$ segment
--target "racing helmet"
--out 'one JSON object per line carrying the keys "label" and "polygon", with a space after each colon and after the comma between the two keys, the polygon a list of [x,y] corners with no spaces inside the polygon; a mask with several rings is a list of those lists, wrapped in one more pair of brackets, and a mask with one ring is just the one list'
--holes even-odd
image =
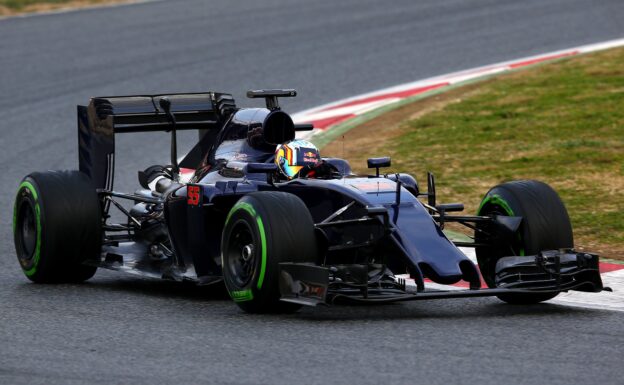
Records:
{"label": "racing helmet", "polygon": [[277,146],[275,157],[275,162],[281,174],[290,180],[299,176],[303,168],[309,169],[318,164],[321,160],[320,153],[314,144],[305,140],[298,139]]}

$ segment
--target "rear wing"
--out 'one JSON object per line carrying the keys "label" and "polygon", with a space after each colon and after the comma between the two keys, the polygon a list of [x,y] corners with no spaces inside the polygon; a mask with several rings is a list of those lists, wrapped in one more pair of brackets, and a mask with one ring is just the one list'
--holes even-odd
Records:
{"label": "rear wing", "polygon": [[79,170],[91,178],[96,188],[112,189],[114,172],[115,134],[122,133],[162,131],[167,133],[172,128],[169,119],[159,104],[159,99],[166,98],[171,102],[171,111],[176,117],[176,130],[187,130],[194,129],[208,131],[218,130],[229,115],[236,107],[232,96],[224,93],[209,92],[200,93],[121,96],[92,98],[88,106],[78,106]]}

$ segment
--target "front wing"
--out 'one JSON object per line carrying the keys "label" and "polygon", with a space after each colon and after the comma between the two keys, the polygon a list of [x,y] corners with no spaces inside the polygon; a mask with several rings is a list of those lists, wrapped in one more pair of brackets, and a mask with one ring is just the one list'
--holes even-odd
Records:
{"label": "front wing", "polygon": [[494,296],[513,293],[520,294],[555,293],[571,290],[597,292],[611,289],[603,287],[598,268],[598,255],[579,252],[572,250],[551,250],[542,252],[534,256],[514,256],[501,258],[496,267],[496,288],[457,290],[432,290],[409,285],[405,279],[396,276],[384,266],[376,264],[364,265],[352,265],[320,266],[309,264],[280,263],[280,283],[281,301],[313,306],[320,304],[349,303],[369,304],[434,299]]}

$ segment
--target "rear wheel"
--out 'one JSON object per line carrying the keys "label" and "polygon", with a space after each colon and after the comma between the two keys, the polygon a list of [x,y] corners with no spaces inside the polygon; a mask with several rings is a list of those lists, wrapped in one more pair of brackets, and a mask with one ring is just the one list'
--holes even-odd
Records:
{"label": "rear wheel", "polygon": [[282,262],[315,262],[317,255],[316,241],[314,233],[314,222],[305,204],[296,195],[280,192],[256,192],[244,196],[232,207],[226,220],[222,238],[222,261],[224,281],[231,297],[243,310],[253,313],[270,312],[289,312],[298,310],[301,306],[280,301],[278,264]]}
{"label": "rear wheel", "polygon": [[[476,249],[479,266],[484,279],[489,287],[495,287],[495,264],[501,257],[516,255],[535,255],[541,251],[573,247],[573,237],[572,228],[566,208],[556,192],[545,183],[533,180],[522,180],[504,183],[494,187],[486,194],[481,203],[477,214],[483,216],[492,215],[519,216],[523,218],[518,232],[515,238],[506,244],[490,247],[481,247]],[[503,301],[515,304],[526,304],[542,302],[554,298],[558,293],[538,294],[508,294],[497,296]],[[483,241],[483,236],[477,231],[474,236],[477,242]],[[483,229],[490,232],[497,230],[490,228]]]}
{"label": "rear wheel", "polygon": [[18,261],[24,273],[30,280],[41,283],[62,282],[80,282],[90,278],[96,273],[96,267],[83,265],[84,261],[97,258],[100,249],[101,237],[100,209],[97,194],[88,177],[77,171],[48,171],[29,174],[20,184],[15,201],[13,222],[14,240]]}

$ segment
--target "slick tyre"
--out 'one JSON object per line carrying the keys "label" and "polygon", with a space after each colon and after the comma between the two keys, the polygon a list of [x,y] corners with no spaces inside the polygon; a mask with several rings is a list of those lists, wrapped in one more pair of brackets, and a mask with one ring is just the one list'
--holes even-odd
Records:
{"label": "slick tyre", "polygon": [[27,278],[36,283],[81,282],[90,278],[96,273],[96,267],[84,265],[84,261],[97,259],[101,243],[101,217],[98,197],[87,176],[77,171],[48,171],[33,173],[24,178],[19,186],[14,206],[13,230],[15,247],[18,261]]}
{"label": "slick tyre", "polygon": [[[503,183],[489,190],[483,199],[478,210],[478,215],[483,216],[493,215],[518,216],[523,218],[517,235],[513,241],[508,244],[492,247],[476,247],[476,253],[480,269],[484,279],[489,287],[495,287],[495,267],[497,260],[504,256],[519,255],[537,255],[540,251],[573,247],[573,237],[572,228],[566,208],[557,193],[547,184],[533,180],[522,180]],[[497,297],[510,304],[529,304],[542,302],[555,297],[558,293],[552,294],[506,294]],[[475,236],[476,241],[480,243],[482,235],[476,231]],[[496,231],[490,228],[485,231]]]}
{"label": "slick tyre", "polygon": [[222,238],[222,261],[224,282],[231,297],[242,310],[252,313],[281,312],[292,312],[299,309],[300,305],[280,301],[278,264],[282,262],[315,262],[317,258],[317,250],[313,220],[305,204],[296,195],[280,192],[255,192],[242,197],[230,210],[225,223]]}

